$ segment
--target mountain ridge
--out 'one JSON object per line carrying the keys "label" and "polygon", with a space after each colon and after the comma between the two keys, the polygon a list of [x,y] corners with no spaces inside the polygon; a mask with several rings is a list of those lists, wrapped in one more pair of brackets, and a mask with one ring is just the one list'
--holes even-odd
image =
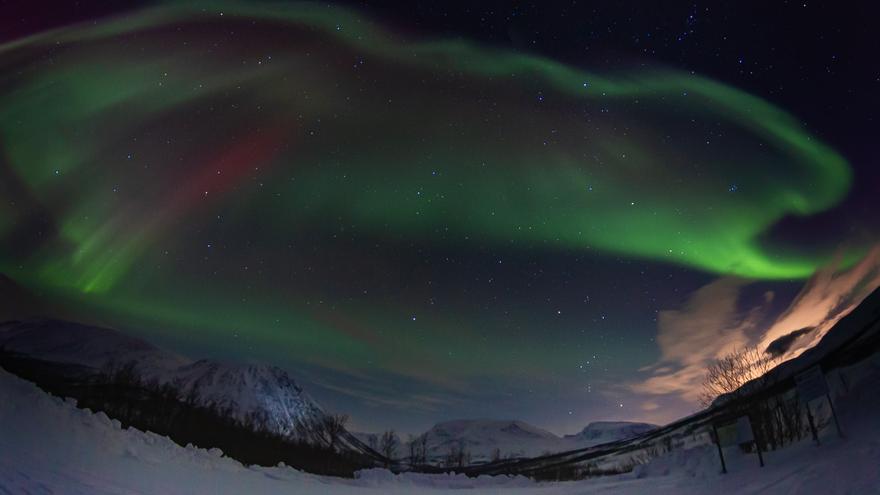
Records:
{"label": "mountain ridge", "polygon": [[323,408],[296,383],[285,370],[272,365],[238,363],[209,359],[194,360],[160,348],[142,339],[111,329],[52,319],[34,319],[0,323],[0,349],[17,353],[45,361],[63,364],[74,364],[91,369],[95,375],[113,373],[127,367],[141,383],[157,386],[171,385],[181,398],[186,398],[195,404],[217,408],[236,421],[286,437],[296,437],[297,426],[316,422],[324,413]]}

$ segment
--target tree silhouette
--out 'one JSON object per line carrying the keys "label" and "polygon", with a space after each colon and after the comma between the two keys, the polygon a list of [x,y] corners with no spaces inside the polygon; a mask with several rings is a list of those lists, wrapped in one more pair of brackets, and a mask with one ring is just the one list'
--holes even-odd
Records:
{"label": "tree silhouette", "polygon": [[390,465],[391,461],[396,457],[398,444],[398,439],[394,431],[395,430],[386,430],[381,436],[379,442],[379,451],[386,459],[386,466]]}
{"label": "tree silhouette", "polygon": [[707,371],[703,381],[699,400],[702,406],[709,407],[715,399],[721,395],[734,392],[746,383],[754,379],[760,379],[779,362],[778,358],[764,352],[753,346],[748,346],[734,351],[710,363],[707,367]]}

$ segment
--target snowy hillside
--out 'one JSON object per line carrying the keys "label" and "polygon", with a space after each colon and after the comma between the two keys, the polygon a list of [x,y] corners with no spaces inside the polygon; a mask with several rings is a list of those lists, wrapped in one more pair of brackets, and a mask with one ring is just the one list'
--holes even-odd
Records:
{"label": "snowy hillside", "polygon": [[863,379],[860,386],[839,402],[841,418],[850,438],[840,441],[832,435],[823,436],[821,448],[806,440],[789,449],[766,454],[767,467],[759,469],[753,455],[728,451],[728,475],[719,474],[717,455],[713,448],[686,449],[637,468],[633,473],[574,482],[534,483],[522,477],[486,477],[470,479],[462,475],[393,474],[383,470],[365,471],[354,480],[309,475],[288,467],[261,468],[244,466],[217,451],[181,447],[163,436],[123,428],[104,414],[77,409],[73,403],[49,396],[33,385],[0,369],[0,493],[52,493],[97,495],[143,493],[242,494],[285,493],[339,495],[356,494],[497,494],[552,495],[605,493],[634,494],[694,494],[715,493],[774,494],[797,493],[870,495],[880,493],[880,423],[875,419],[880,412],[880,400],[875,391],[880,363],[873,363],[873,379]]}
{"label": "snowy hillside", "polygon": [[318,417],[323,411],[281,368],[262,365],[250,365],[204,360],[195,361],[156,347],[149,343],[114,330],[54,320],[33,320],[22,322],[10,322],[0,326],[0,348],[45,361],[80,365],[96,373],[103,369],[133,363],[139,379],[145,383],[171,384],[177,389],[181,398],[188,398],[201,405],[214,406],[243,423],[250,421],[256,426],[283,435],[292,435],[297,423]]}

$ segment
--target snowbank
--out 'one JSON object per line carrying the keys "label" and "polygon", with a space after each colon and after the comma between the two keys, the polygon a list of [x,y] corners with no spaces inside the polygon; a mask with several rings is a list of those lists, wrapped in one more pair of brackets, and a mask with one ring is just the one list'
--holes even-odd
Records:
{"label": "snowbank", "polygon": [[535,482],[523,476],[482,476],[471,478],[463,474],[448,473],[442,474],[402,473],[397,475],[385,469],[376,468],[358,471],[355,475],[359,486],[368,487],[386,487],[390,485],[399,486],[462,489],[470,489],[489,486],[497,488],[530,487],[535,487]]}

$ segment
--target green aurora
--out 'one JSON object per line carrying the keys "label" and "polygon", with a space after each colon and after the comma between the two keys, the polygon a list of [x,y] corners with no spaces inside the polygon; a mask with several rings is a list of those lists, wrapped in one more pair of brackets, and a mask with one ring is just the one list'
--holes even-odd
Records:
{"label": "green aurora", "polygon": [[[828,210],[846,196],[852,176],[848,163],[784,111],[742,91],[696,75],[667,70],[597,74],[537,56],[492,49],[461,41],[411,41],[346,10],[308,4],[277,6],[235,4],[205,7],[193,4],[163,6],[104,21],[51,31],[0,46],[0,137],[4,190],[13,200],[0,204],[0,270],[24,285],[111,320],[171,334],[185,328],[189,339],[226,349],[242,338],[265,355],[350,371],[383,361],[391,371],[436,380],[440,368],[450,388],[472,374],[540,373],[546,363],[580,352],[552,342],[538,345],[533,357],[512,361],[525,343],[514,338],[499,343],[491,355],[476,347],[449,351],[442,329],[469,340],[476,322],[439,311],[420,317],[424,329],[413,333],[406,311],[385,300],[371,301],[344,295],[369,291],[370,277],[347,279],[345,294],[306,283],[317,269],[337,279],[345,275],[315,264],[314,237],[329,249],[342,240],[353,245],[344,252],[372,266],[372,246],[430,244],[462,249],[516,251],[534,248],[670,263],[709,273],[765,280],[804,279],[829,260],[830,253],[773,244],[768,235],[786,215],[806,216]],[[526,328],[533,320],[526,311],[508,317]]]}

